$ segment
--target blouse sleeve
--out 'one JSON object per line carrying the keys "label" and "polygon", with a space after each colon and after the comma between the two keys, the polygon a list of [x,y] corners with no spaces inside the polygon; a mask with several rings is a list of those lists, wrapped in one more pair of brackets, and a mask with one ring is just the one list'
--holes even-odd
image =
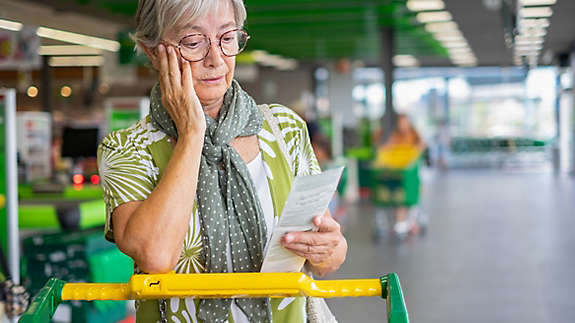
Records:
{"label": "blouse sleeve", "polygon": [[113,132],[106,137],[98,147],[98,167],[101,180],[101,185],[106,206],[106,215],[105,236],[107,240],[114,242],[113,233],[112,212],[120,205],[132,201],[143,201],[150,195],[154,187],[154,179],[151,158],[146,158],[145,153],[132,144],[124,130]]}
{"label": "blouse sleeve", "polygon": [[300,133],[300,137],[298,151],[296,158],[297,162],[296,163],[296,176],[303,175],[313,175],[321,173],[321,169],[319,163],[315,154],[313,150],[305,121],[302,120],[302,123]]}

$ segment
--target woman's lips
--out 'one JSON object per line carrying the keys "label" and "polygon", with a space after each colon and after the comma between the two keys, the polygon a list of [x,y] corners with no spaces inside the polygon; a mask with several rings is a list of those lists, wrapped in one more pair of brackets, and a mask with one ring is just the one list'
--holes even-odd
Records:
{"label": "woman's lips", "polygon": [[202,79],[202,83],[203,82],[207,84],[216,84],[223,80],[224,78],[224,76],[219,76],[221,77],[214,78],[210,78]]}

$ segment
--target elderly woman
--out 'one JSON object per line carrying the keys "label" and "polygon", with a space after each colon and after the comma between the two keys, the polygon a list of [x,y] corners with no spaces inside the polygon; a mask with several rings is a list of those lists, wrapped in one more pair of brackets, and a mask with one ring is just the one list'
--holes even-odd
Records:
{"label": "elderly woman", "polygon": [[[242,27],[246,14],[242,0],[140,0],[136,19],[137,25],[134,37],[159,74],[159,82],[151,91],[150,115],[130,128],[112,133],[103,140],[99,150],[99,167],[107,210],[106,237],[117,244],[120,250],[135,260],[136,272],[165,273],[174,270],[179,273],[226,272],[257,272],[261,268],[264,249],[269,239],[274,223],[280,215],[294,176],[318,173],[320,169],[310,144],[304,121],[288,108],[278,105],[258,106],[234,79],[235,58],[245,47],[249,37]],[[137,322],[143,322],[273,322],[306,322],[305,298],[289,299],[180,299],[140,301],[137,305]],[[319,232],[291,232],[282,237],[282,246],[307,260],[308,266],[319,276],[335,271],[345,259],[347,244],[336,221],[327,212],[313,220]]]}

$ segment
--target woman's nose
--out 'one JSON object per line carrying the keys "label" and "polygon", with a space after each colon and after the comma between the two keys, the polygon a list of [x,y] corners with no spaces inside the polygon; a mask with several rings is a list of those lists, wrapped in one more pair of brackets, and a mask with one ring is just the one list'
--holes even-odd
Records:
{"label": "woman's nose", "polygon": [[207,55],[204,60],[206,64],[213,66],[218,66],[222,64],[224,64],[224,55],[219,45],[219,42],[213,42],[213,40],[210,44],[210,47]]}

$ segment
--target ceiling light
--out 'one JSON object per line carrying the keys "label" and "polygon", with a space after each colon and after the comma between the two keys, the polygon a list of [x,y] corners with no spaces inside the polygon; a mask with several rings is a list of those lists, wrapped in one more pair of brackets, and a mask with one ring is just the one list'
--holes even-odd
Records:
{"label": "ceiling light", "polygon": [[417,14],[416,19],[421,23],[441,22],[450,21],[452,20],[452,16],[449,12],[445,11],[438,11],[436,12],[422,12]]}
{"label": "ceiling light", "polygon": [[445,8],[445,5],[442,0],[409,0],[407,3],[407,8],[412,11],[418,11],[437,10],[441,10]]}
{"label": "ceiling light", "polygon": [[539,27],[524,27],[520,26],[519,34],[528,35],[538,35],[542,36],[546,35],[547,31],[545,28]]}
{"label": "ceiling light", "polygon": [[463,35],[460,30],[456,29],[452,29],[454,30],[448,30],[436,32],[433,34],[435,38],[448,37],[459,37],[463,38]]}
{"label": "ceiling light", "polygon": [[458,27],[456,23],[452,21],[448,22],[440,22],[430,23],[425,26],[425,29],[429,32],[434,33],[439,32],[454,31],[458,31]]}
{"label": "ceiling light", "polygon": [[44,27],[39,27],[37,31],[37,35],[41,37],[72,43],[105,50],[115,52],[119,50],[120,46],[119,42],[107,39],[96,37],[65,31]]}
{"label": "ceiling light", "polygon": [[38,94],[38,88],[35,86],[29,86],[26,92],[29,97],[31,98],[35,98]]}
{"label": "ceiling light", "polygon": [[419,63],[417,59],[414,56],[410,55],[397,55],[393,57],[393,62],[395,66],[404,67],[413,67],[418,65]]}
{"label": "ceiling light", "polygon": [[556,3],[556,0],[520,0],[521,4],[524,6],[533,6],[548,5],[552,5]]}
{"label": "ceiling light", "polygon": [[473,59],[469,60],[455,60],[452,62],[459,65],[460,64],[476,64],[477,62],[477,60]]}
{"label": "ceiling light", "polygon": [[523,45],[518,45],[514,48],[517,50],[526,50],[531,49],[536,50],[540,50],[544,47],[542,45],[538,44],[521,44]]}
{"label": "ceiling light", "polygon": [[538,37],[544,37],[546,34],[546,30],[538,30],[532,29],[528,29],[526,30],[522,30],[520,34],[517,37],[523,36],[535,38]]}
{"label": "ceiling light", "polygon": [[55,57],[51,57],[49,61],[49,65],[53,67],[68,67],[89,66],[101,66],[104,62],[104,58],[101,56],[57,56]]}
{"label": "ceiling light", "polygon": [[536,27],[545,28],[549,27],[550,23],[549,24],[549,19],[545,18],[541,18],[539,19],[521,19],[519,23],[520,27]]}
{"label": "ceiling light", "polygon": [[520,14],[522,18],[532,18],[545,17],[549,17],[551,16],[553,12],[551,8],[549,7],[530,7],[526,8],[523,8],[520,10]]}
{"label": "ceiling light", "polygon": [[444,47],[449,49],[452,48],[467,48],[468,46],[467,42],[464,40],[462,41],[455,41],[441,42],[443,46]]}
{"label": "ceiling light", "polygon": [[293,70],[297,68],[298,64],[297,60],[293,59],[285,58],[279,55],[272,55],[265,51],[261,50],[252,50],[252,56],[256,62],[264,66],[274,67],[280,70]]}
{"label": "ceiling light", "polygon": [[19,31],[21,30],[23,26],[21,23],[13,21],[8,20],[0,19],[0,29],[4,29],[12,31]]}
{"label": "ceiling light", "polygon": [[534,40],[528,40],[520,39],[515,41],[515,45],[535,44],[543,44],[543,39],[541,38]]}
{"label": "ceiling light", "polygon": [[61,96],[66,98],[71,96],[72,92],[72,88],[69,86],[66,85],[61,88],[60,93]]}
{"label": "ceiling light", "polygon": [[39,51],[39,55],[58,56],[83,55],[100,55],[102,52],[102,50],[94,48],[78,45],[43,45],[45,46],[40,46]]}
{"label": "ceiling light", "polygon": [[471,49],[468,47],[464,47],[462,48],[452,48],[448,49],[448,51],[450,54],[461,53],[472,53]]}
{"label": "ceiling light", "polygon": [[515,37],[515,41],[518,42],[543,42],[544,40],[544,38],[540,36],[523,35],[519,35]]}
{"label": "ceiling light", "polygon": [[463,37],[457,36],[443,36],[437,37],[436,35],[435,39],[440,42],[442,43],[455,42],[466,42],[466,41]]}

